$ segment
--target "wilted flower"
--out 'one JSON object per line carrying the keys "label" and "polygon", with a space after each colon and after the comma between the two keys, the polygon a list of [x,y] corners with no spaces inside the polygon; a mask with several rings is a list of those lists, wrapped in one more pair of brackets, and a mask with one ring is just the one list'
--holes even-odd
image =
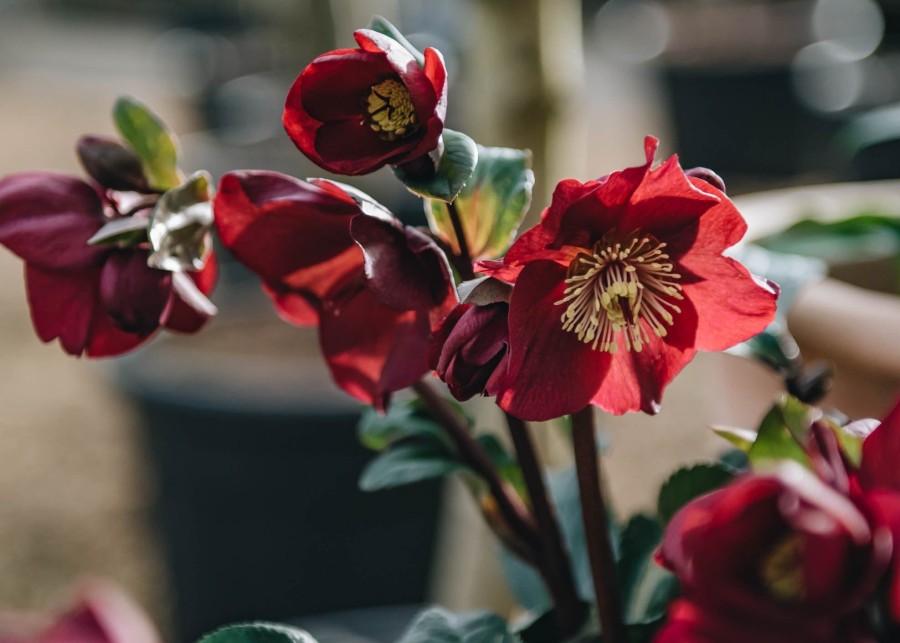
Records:
{"label": "wilted flower", "polygon": [[[119,231],[123,236],[146,233],[149,210],[127,216],[120,212],[119,196],[76,178],[58,174],[37,172],[12,175],[0,180],[0,242],[25,261],[26,288],[33,324],[38,335],[45,343],[58,338],[66,353],[96,357],[118,355],[140,345],[160,327],[183,332],[198,331],[215,311],[204,295],[212,290],[216,276],[216,262],[211,254],[200,272],[174,273],[149,267],[150,244],[138,241],[92,245],[88,243],[104,230]],[[107,175],[93,167],[95,178],[112,175],[112,185],[123,187],[127,181],[107,167]]]}
{"label": "wilted flower", "polygon": [[795,462],[785,462],[769,475],[745,476],[726,487],[692,501],[675,515],[667,528],[658,558],[678,576],[683,596],[671,606],[668,620],[656,639],[657,643],[754,643],[761,641],[776,643],[842,643],[871,641],[871,632],[866,631],[863,609],[873,594],[890,558],[893,543],[889,532],[847,498]]}
{"label": "wilted flower", "polygon": [[510,352],[508,376],[497,399],[501,407],[523,419],[544,420],[572,413],[591,403],[615,414],[638,410],[656,413],[665,387],[699,350],[723,350],[762,331],[775,315],[776,287],[753,278],[742,265],[721,253],[742,238],[747,226],[727,196],[703,180],[686,177],[674,156],[654,170],[650,169],[658,141],[648,137],[645,144],[647,163],[584,184],[570,179],[559,183],[539,225],[521,235],[501,262],[481,262],[481,271],[515,284],[509,311]]}
{"label": "wilted flower", "polygon": [[244,265],[260,276],[282,319],[298,325],[318,325],[321,348],[337,384],[353,396],[383,410],[391,392],[410,386],[428,371],[427,350],[430,330],[444,319],[457,301],[446,258],[432,240],[415,229],[404,226],[370,198],[348,187],[322,180],[307,183],[275,172],[231,172],[222,178],[214,206],[219,237]]}
{"label": "wilted flower", "polygon": [[432,48],[425,49],[423,66],[396,40],[373,30],[363,29],[354,33],[359,49],[339,49],[319,56],[298,76],[287,97],[283,118],[287,133],[301,151],[316,164],[335,173],[353,175],[368,173],[386,165],[404,164],[428,154],[438,147],[446,111],[446,70],[440,53]]}

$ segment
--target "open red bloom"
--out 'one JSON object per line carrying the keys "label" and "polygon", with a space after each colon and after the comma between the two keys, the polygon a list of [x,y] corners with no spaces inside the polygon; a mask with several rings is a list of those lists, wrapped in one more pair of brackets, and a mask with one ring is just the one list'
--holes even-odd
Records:
{"label": "open red bloom", "polygon": [[90,246],[87,241],[103,226],[118,217],[103,191],[76,178],[58,174],[36,172],[13,175],[0,179],[0,242],[25,261],[26,288],[34,329],[45,343],[58,338],[66,353],[96,357],[114,356],[129,351],[144,342],[160,327],[183,332],[197,332],[210,317],[190,304],[191,292],[198,288],[204,295],[212,290],[216,276],[216,263],[212,254],[202,271],[186,276],[152,268],[147,265],[149,249],[138,246],[123,248],[106,245]]}
{"label": "open red bloom", "polygon": [[675,156],[651,171],[657,140],[649,137],[645,141],[646,163],[584,184],[572,179],[559,183],[540,223],[522,235],[501,262],[481,262],[481,271],[514,284],[509,316],[510,350],[508,375],[497,401],[502,408],[525,420],[546,420],[580,410],[590,403],[616,414],[639,410],[656,413],[665,387],[699,350],[723,350],[760,332],[774,318],[776,287],[754,279],[743,266],[721,253],[742,238],[747,224],[724,193],[702,180],[685,176]]}
{"label": "open red bloom", "polygon": [[243,171],[226,174],[221,180],[214,206],[219,237],[241,262],[261,277],[282,319],[298,325],[318,325],[321,348],[337,384],[352,396],[383,410],[391,393],[412,384],[428,371],[427,350],[430,330],[450,312],[457,300],[446,258],[432,240],[415,229],[404,226],[366,196],[323,180],[308,183],[279,173]]}
{"label": "open red bloom", "polygon": [[291,88],[286,100],[283,121],[288,135],[308,158],[325,169],[339,174],[356,175],[371,172],[387,164],[398,165],[422,157],[438,147],[446,111],[447,76],[442,57],[438,51],[430,48],[424,51],[424,66],[420,67],[410,52],[392,38],[367,28],[354,33],[360,48],[335,50],[319,56],[301,73]]}
{"label": "open red bloom", "polygon": [[656,639],[657,643],[754,643],[761,641],[776,643],[842,643],[872,640],[862,611],[874,593],[890,557],[893,542],[887,529],[877,523],[844,496],[795,463],[784,463],[770,475],[745,476],[730,485],[692,501],[677,514],[667,528],[659,555],[661,562],[678,576],[683,596],[670,607],[668,621]]}

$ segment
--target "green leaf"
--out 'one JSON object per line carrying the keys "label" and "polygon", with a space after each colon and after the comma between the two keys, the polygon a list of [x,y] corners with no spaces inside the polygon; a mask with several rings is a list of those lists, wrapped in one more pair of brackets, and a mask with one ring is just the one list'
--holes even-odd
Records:
{"label": "green leaf", "polygon": [[130,216],[112,220],[99,229],[87,242],[90,245],[113,245],[125,247],[130,247],[146,241],[148,228],[150,222],[148,218],[141,216]]}
{"label": "green leaf", "polygon": [[424,67],[424,57],[422,53],[412,45],[400,31],[384,17],[376,15],[370,21],[368,28],[387,36],[395,40],[415,58],[420,67]]}
{"label": "green leaf", "polygon": [[494,614],[486,612],[474,612],[457,615],[441,608],[431,608],[419,614],[397,643],[516,643],[516,639],[510,631],[504,619]]}
{"label": "green leaf", "polygon": [[450,443],[442,427],[431,418],[420,400],[415,399],[401,403],[393,402],[384,416],[370,407],[364,410],[357,426],[359,440],[365,447],[374,451],[382,451],[394,442],[408,438],[432,438],[443,442],[450,448]]}
{"label": "green leaf", "polygon": [[734,476],[733,470],[720,463],[706,463],[680,469],[670,476],[660,489],[658,501],[658,511],[660,518],[664,523],[668,523],[676,512],[695,498],[714,490],[728,483]]}
{"label": "green leaf", "polygon": [[359,486],[364,492],[390,488],[441,477],[465,469],[464,465],[457,461],[454,454],[442,444],[434,440],[427,440],[396,444],[373,459],[365,468],[360,477]]}
{"label": "green leaf", "polygon": [[410,191],[424,197],[438,199],[449,202],[454,200],[472,175],[478,159],[478,148],[475,142],[465,134],[444,128],[442,136],[444,148],[435,173],[431,178],[424,179],[411,175],[399,166],[392,167],[396,176]]}
{"label": "green leaf", "polygon": [[148,266],[173,272],[198,271],[203,268],[212,249],[211,228],[213,223],[212,198],[212,177],[206,171],[199,171],[190,176],[186,182],[166,192],[158,201],[151,218],[148,236],[153,250],[148,259]]}
{"label": "green leaf", "polygon": [[663,533],[662,525],[655,519],[645,515],[639,514],[632,517],[622,532],[618,565],[619,576],[622,589],[625,618],[627,624],[648,624],[656,622],[665,614],[669,604],[678,594],[678,584],[675,576],[658,565],[654,559],[654,554],[661,540]]}
{"label": "green leaf", "polygon": [[763,331],[747,340],[731,348],[727,352],[738,356],[757,360],[777,373],[783,375],[792,371],[800,358],[799,347],[784,325],[778,322],[773,322]]}
{"label": "green leaf", "polygon": [[793,460],[805,466],[809,466],[809,458],[800,443],[805,443],[809,425],[803,426],[797,405],[803,403],[797,402],[782,402],[775,404],[763,418],[756,435],[756,441],[747,453],[751,466],[755,467],[765,462],[773,460]]}
{"label": "green leaf", "polygon": [[[505,253],[529,207],[535,179],[531,167],[531,152],[527,150],[479,147],[476,166],[471,177],[454,201],[473,258],[495,258]],[[459,245],[450,217],[448,206],[443,200],[426,199],[424,205],[431,229],[458,253]]]}
{"label": "green leaf", "polygon": [[176,140],[164,123],[143,104],[128,96],[117,99],[113,112],[114,121],[122,137],[141,160],[150,186],[156,189],[164,191],[174,188],[182,182],[182,175],[178,167],[178,150]]}
{"label": "green leaf", "polygon": [[748,452],[757,438],[757,433],[753,430],[732,427],[720,426],[713,426],[712,429],[714,433],[728,441],[737,449],[744,453]]}
{"label": "green leaf", "polygon": [[202,637],[198,643],[316,643],[315,639],[307,632],[301,629],[272,623],[255,622],[251,623],[233,625],[224,627]]}

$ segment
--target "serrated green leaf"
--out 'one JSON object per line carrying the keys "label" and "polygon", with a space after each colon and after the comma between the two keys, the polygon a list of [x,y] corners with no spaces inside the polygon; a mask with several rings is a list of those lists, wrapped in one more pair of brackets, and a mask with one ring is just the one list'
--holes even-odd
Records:
{"label": "serrated green leaf", "polygon": [[424,67],[424,55],[410,43],[402,33],[395,26],[382,16],[375,15],[370,21],[368,28],[387,36],[395,40],[415,58],[420,67]]}
{"label": "serrated green leaf", "polygon": [[443,129],[443,151],[435,173],[432,177],[425,179],[413,176],[398,166],[394,166],[393,170],[398,179],[412,192],[422,197],[438,199],[449,202],[455,199],[471,176],[477,163],[478,151],[476,143],[466,135],[449,129]]}
{"label": "serrated green leaf", "polygon": [[466,469],[444,445],[435,440],[413,442],[396,444],[374,458],[365,468],[360,476],[359,485],[363,491],[372,491],[390,488],[441,477],[462,470]]}
{"label": "serrated green leaf", "polygon": [[805,442],[805,432],[801,434],[793,409],[788,412],[791,417],[791,427],[789,427],[785,417],[781,401],[773,406],[763,419],[757,432],[757,437],[752,447],[748,450],[747,454],[752,467],[756,467],[765,462],[775,460],[793,460],[805,466],[809,466],[809,457],[800,442]]}
{"label": "serrated green leaf", "polygon": [[382,451],[391,444],[399,440],[419,437],[436,439],[443,442],[449,447],[450,443],[442,427],[431,418],[420,401],[417,399],[401,403],[395,402],[391,404],[386,414],[383,415],[371,408],[364,409],[357,427],[359,440],[365,447],[374,451]]}
{"label": "serrated green leaf", "polygon": [[198,643],[316,643],[315,639],[307,632],[298,628],[271,623],[253,622],[254,623],[238,624],[224,627],[202,637]]}
{"label": "serrated green leaf", "polygon": [[517,643],[503,618],[488,612],[475,612],[457,615],[441,608],[431,608],[419,614],[397,643]]}
{"label": "serrated green leaf", "polygon": [[677,511],[697,497],[714,490],[726,484],[734,477],[734,473],[730,468],[718,463],[705,463],[683,468],[677,471],[669,477],[660,490],[658,501],[658,513],[660,518],[664,523],[668,523]]}
{"label": "serrated green leaf", "polygon": [[117,99],[113,112],[114,120],[121,136],[142,161],[149,185],[153,188],[164,191],[174,188],[182,182],[182,175],[178,166],[178,147],[174,136],[162,121],[143,104],[128,96]]}
{"label": "serrated green leaf", "polygon": [[[487,148],[479,145],[476,165],[473,174],[454,202],[473,258],[495,258],[505,253],[529,207],[534,183],[534,175],[531,169],[531,151],[505,148]],[[460,250],[447,205],[443,200],[426,199],[424,203],[426,215],[433,232],[444,240],[456,253]]]}

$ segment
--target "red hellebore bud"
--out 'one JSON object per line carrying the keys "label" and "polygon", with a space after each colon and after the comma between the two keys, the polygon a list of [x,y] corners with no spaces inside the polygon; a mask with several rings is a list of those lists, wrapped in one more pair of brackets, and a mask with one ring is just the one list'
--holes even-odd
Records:
{"label": "red hellebore bud", "polygon": [[422,157],[438,147],[446,111],[447,76],[442,57],[438,51],[430,48],[424,51],[424,68],[420,66],[406,49],[390,37],[368,29],[362,29],[353,34],[360,48],[335,50],[319,56],[304,69],[291,88],[287,97],[283,117],[286,131],[297,147],[313,162],[331,172],[349,175],[366,174],[389,164],[402,164]]}
{"label": "red hellebore bud", "polygon": [[114,356],[129,351],[142,343],[160,327],[183,332],[197,332],[210,317],[185,301],[183,278],[190,280],[204,295],[212,290],[216,276],[215,258],[211,255],[202,271],[173,277],[173,273],[147,267],[148,249],[140,247],[119,248],[108,245],[89,245],[87,240],[111,220],[112,203],[105,203],[102,193],[79,179],[58,174],[34,172],[13,175],[0,179],[0,242],[24,260],[27,293],[34,329],[45,343],[58,338],[66,353],[96,357]]}
{"label": "red hellebore bud", "polygon": [[668,620],[656,639],[656,643],[797,643],[842,643],[872,640],[866,630],[863,609],[875,591],[891,555],[892,540],[888,529],[878,526],[846,496],[835,491],[797,463],[782,463],[771,475],[745,476],[728,486],[694,500],[678,512],[667,527],[659,555],[661,562],[678,576],[683,596],[671,606]]}
{"label": "red hellebore bud", "polygon": [[497,302],[482,306],[467,304],[458,306],[435,334],[431,344],[431,366],[447,385],[452,395],[462,402],[478,394],[495,395],[500,381],[505,374],[508,357],[508,303]]}
{"label": "red hellebore bud", "polygon": [[428,371],[427,350],[431,329],[441,322],[458,302],[445,256],[429,237],[400,223],[366,195],[327,181],[304,182],[276,172],[232,172],[222,177],[214,205],[216,225],[222,242],[243,264],[260,276],[282,319],[298,325],[318,325],[320,345],[335,382],[349,394],[382,410],[392,392],[410,386]]}
{"label": "red hellebore bud", "polygon": [[514,284],[509,313],[509,369],[497,401],[502,408],[525,420],[545,420],[576,412],[591,403],[615,414],[639,410],[656,413],[665,387],[699,350],[723,350],[756,334],[773,321],[777,288],[754,279],[742,265],[721,254],[740,240],[747,226],[729,198],[706,181],[685,176],[675,156],[651,170],[658,141],[649,137],[645,140],[646,164],[584,183],[569,179],[559,183],[540,223],[517,239],[501,262],[481,262],[480,271]]}

